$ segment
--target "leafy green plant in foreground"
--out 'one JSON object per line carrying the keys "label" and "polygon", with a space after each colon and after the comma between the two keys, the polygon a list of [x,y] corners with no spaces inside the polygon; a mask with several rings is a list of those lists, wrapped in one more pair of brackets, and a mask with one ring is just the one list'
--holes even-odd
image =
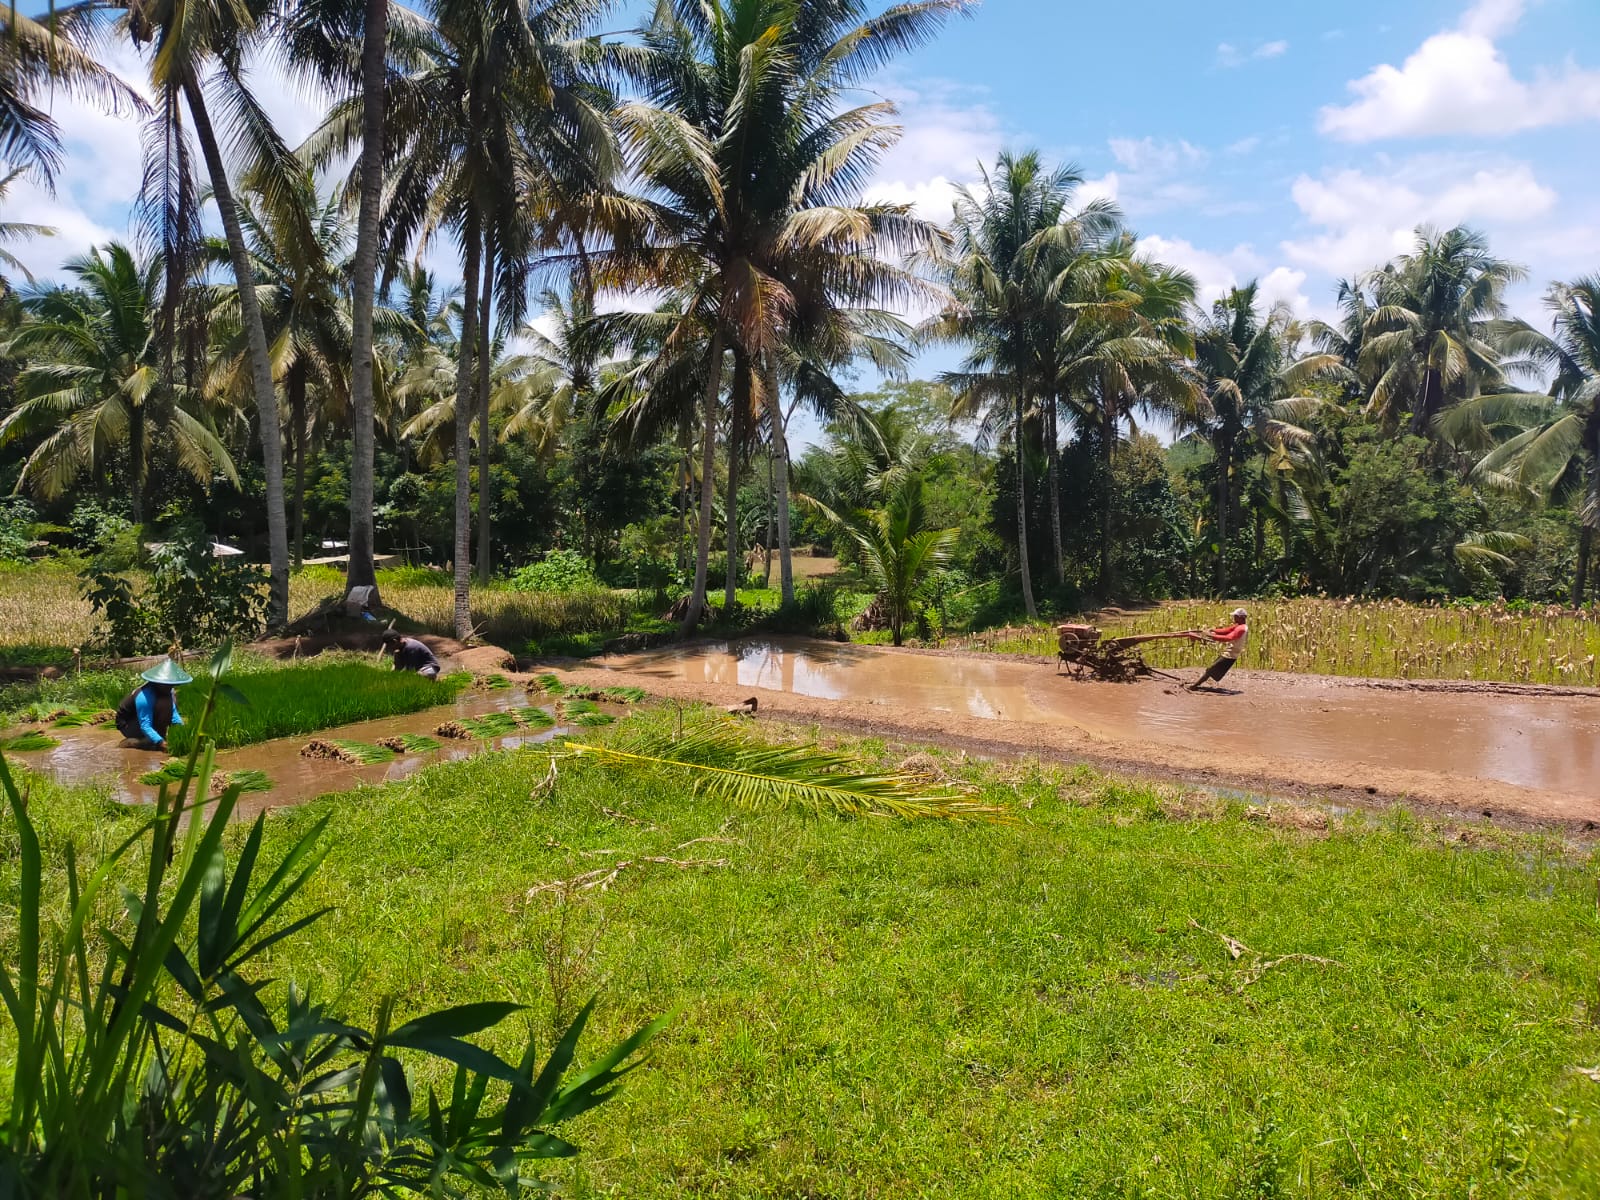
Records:
{"label": "leafy green plant in foreground", "polygon": [[[289,920],[288,909],[324,860],[326,817],[293,841],[275,864],[262,860],[264,821],[258,817],[230,864],[223,838],[241,791],[237,784],[224,789],[209,819],[201,811],[213,770],[214,750],[196,738],[176,786],[162,785],[153,815],[96,864],[80,866],[70,841],[65,849],[65,896],[46,895],[42,846],[19,788],[0,756],[0,783],[12,818],[19,862],[17,937],[11,969],[0,968],[0,993],[15,1031],[15,1063],[8,1109],[0,1122],[0,1195],[85,1198],[124,1195],[354,1197],[423,1191],[442,1196],[491,1187],[515,1195],[533,1183],[531,1163],[578,1152],[550,1129],[608,1100],[662,1023],[650,1023],[582,1069],[572,1065],[593,1002],[573,1020],[541,1066],[533,1038],[513,1063],[468,1040],[518,1012],[518,1004],[482,1001],[399,1021],[390,999],[381,1000],[366,1028],[290,985],[284,992],[249,971],[265,951],[312,925],[327,909]],[[449,1096],[413,1101],[409,1063],[399,1051],[455,1064]],[[213,713],[229,660],[226,649],[212,662],[213,687],[194,725],[199,732]],[[124,885],[120,920],[107,922],[118,885]],[[52,925],[44,915],[58,908],[66,918]]]}

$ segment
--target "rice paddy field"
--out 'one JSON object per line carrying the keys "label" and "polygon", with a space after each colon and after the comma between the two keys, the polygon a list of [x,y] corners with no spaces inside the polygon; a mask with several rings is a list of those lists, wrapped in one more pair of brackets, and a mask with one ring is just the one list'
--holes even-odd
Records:
{"label": "rice paddy field", "polygon": [[[1006,824],[827,818],[708,799],[674,774],[621,769],[526,749],[482,756],[273,814],[265,826],[269,860],[314,822],[327,818],[330,855],[285,921],[328,905],[333,912],[271,951],[255,973],[337,997],[358,1013],[393,995],[401,1016],[457,1004],[511,999],[529,1007],[495,1036],[503,1054],[599,997],[582,1053],[592,1054],[656,1015],[675,1014],[645,1067],[627,1078],[616,1099],[562,1131],[582,1154],[550,1169],[551,1182],[571,1197],[1009,1197],[1250,1197],[1573,1198],[1600,1195],[1600,929],[1591,850],[1552,838],[1434,825],[1395,810],[1381,819],[1243,802],[1074,769],[970,762],[928,751],[844,742],[865,763],[950,779],[1012,815]],[[32,780],[29,805],[55,872],[72,840],[82,862],[119,841],[136,817],[95,791]],[[15,896],[16,856],[0,854],[0,897]],[[11,955],[13,912],[0,902],[0,959]],[[645,713],[615,727],[675,721],[677,713]]]}
{"label": "rice paddy field", "polygon": [[[1600,611],[1547,608],[1513,611],[1504,605],[1426,606],[1389,601],[1305,599],[1243,601],[1250,611],[1250,644],[1242,663],[1247,667],[1297,673],[1373,678],[1466,680],[1600,687]],[[1100,626],[1108,636],[1167,632],[1224,625],[1237,602],[1181,601],[1134,612],[1110,611],[1073,618]],[[1055,656],[1056,638],[1052,625],[987,631],[959,643],[976,650]],[[1139,649],[1149,663],[1162,668],[1203,665],[1211,656],[1206,647],[1183,641],[1148,643]]]}

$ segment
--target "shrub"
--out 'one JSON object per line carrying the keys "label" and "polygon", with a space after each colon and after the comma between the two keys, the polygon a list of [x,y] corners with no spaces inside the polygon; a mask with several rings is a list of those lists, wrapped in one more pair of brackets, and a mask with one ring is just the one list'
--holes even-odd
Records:
{"label": "shrub", "polygon": [[600,583],[587,559],[575,550],[549,550],[540,562],[521,567],[512,577],[508,586],[513,590],[527,592],[547,592],[564,593],[599,588]]}
{"label": "shrub", "polygon": [[154,552],[149,578],[141,589],[128,577],[97,563],[82,573],[84,592],[101,624],[100,638],[107,649],[118,655],[158,653],[173,647],[215,645],[234,636],[256,636],[265,626],[267,575],[264,569],[235,558],[213,557],[209,538],[196,529],[185,529]]}
{"label": "shrub", "polygon": [[0,562],[24,563],[28,561],[28,552],[32,537],[32,524],[36,515],[34,508],[25,498],[13,495],[0,496]]}

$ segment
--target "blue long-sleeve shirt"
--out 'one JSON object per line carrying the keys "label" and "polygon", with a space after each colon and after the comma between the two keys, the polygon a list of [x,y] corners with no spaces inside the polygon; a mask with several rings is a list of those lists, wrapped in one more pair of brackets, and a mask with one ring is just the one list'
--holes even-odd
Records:
{"label": "blue long-sleeve shirt", "polygon": [[[140,688],[135,697],[135,711],[141,733],[149,741],[159,744],[164,744],[165,740],[164,736],[156,731],[152,723],[153,705],[148,688]],[[176,691],[172,696],[171,724],[180,725],[184,723],[179,712],[176,701]]]}

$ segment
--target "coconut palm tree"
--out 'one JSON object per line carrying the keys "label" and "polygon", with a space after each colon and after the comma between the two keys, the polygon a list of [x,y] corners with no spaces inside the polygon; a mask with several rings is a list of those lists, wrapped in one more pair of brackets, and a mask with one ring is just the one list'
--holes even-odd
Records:
{"label": "coconut palm tree", "polygon": [[1584,603],[1593,554],[1596,528],[1600,528],[1600,275],[1552,285],[1545,300],[1553,319],[1553,333],[1532,349],[1531,355],[1552,379],[1548,397],[1515,392],[1483,397],[1465,402],[1440,425],[1445,437],[1460,437],[1465,427],[1505,431],[1508,435],[1479,461],[1471,474],[1475,482],[1541,502],[1576,500],[1580,522],[1578,557],[1572,593],[1574,607]]}
{"label": "coconut palm tree", "polygon": [[[271,0],[108,0],[105,10],[122,13],[116,25],[139,49],[146,49],[156,114],[146,146],[146,173],[137,211],[147,237],[159,247],[168,271],[167,294],[172,298],[192,271],[201,243],[199,194],[183,111],[186,107],[209,181],[211,197],[222,227],[239,300],[239,311],[263,456],[270,569],[268,623],[277,626],[287,621],[289,567],[280,425],[270,352],[239,207],[226,165],[226,155],[252,160],[260,188],[289,187],[300,168],[279,138],[270,118],[247,86],[247,55],[271,35],[278,8]],[[211,114],[213,100],[225,115],[226,148]]]}
{"label": "coconut palm tree", "polygon": [[[325,406],[346,409],[350,399],[353,333],[345,283],[350,228],[336,197],[319,198],[314,177],[306,170],[289,191],[244,186],[240,208],[271,353],[275,383],[282,386],[287,401],[294,466],[292,556],[297,570],[303,554],[306,454],[312,414],[307,401],[314,393]],[[231,397],[249,394],[248,350],[239,334],[238,289],[216,288],[212,314],[231,335],[220,347],[211,385]],[[228,263],[229,248],[214,238],[207,243],[207,257],[217,266]]]}
{"label": "coconut palm tree", "polygon": [[[464,287],[456,404],[460,412],[477,404],[485,469],[489,447],[488,386],[490,294],[497,294],[502,325],[520,315],[527,254],[544,231],[530,228],[529,215],[545,211],[539,199],[552,182],[569,183],[571,173],[551,168],[551,158],[567,156],[549,146],[563,134],[572,157],[592,156],[596,178],[614,174],[603,98],[588,82],[591,49],[585,38],[606,5],[589,0],[544,0],[526,7],[509,0],[434,0],[423,17],[400,19],[391,12],[390,54],[397,66],[384,82],[386,160],[390,163],[383,226],[391,256],[447,227],[461,245]],[[459,637],[470,633],[470,428],[459,420],[456,424],[456,624]],[[365,104],[352,96],[337,104],[307,147],[314,162],[325,163],[359,146]],[[488,568],[486,537],[480,537],[480,564]],[[480,520],[487,519],[486,493],[480,501]],[[480,483],[487,487],[487,470],[480,468]]]}
{"label": "coconut palm tree", "polygon": [[[4,247],[9,244],[34,238],[56,236],[57,230],[48,226],[20,222],[0,221],[0,265],[22,274],[31,285],[34,281],[31,271],[10,251]],[[17,168],[0,179],[0,205],[4,204],[10,187],[22,173],[23,168]],[[13,290],[10,280],[0,274],[0,296],[9,296]]]}
{"label": "coconut palm tree", "polygon": [[1374,307],[1363,324],[1357,371],[1370,382],[1369,409],[1391,429],[1408,413],[1413,433],[1428,434],[1440,413],[1462,400],[1484,392],[1503,391],[1503,356],[1530,349],[1527,327],[1506,319],[1505,288],[1525,277],[1524,268],[1490,255],[1486,237],[1462,226],[1442,232],[1420,226],[1414,250],[1370,274],[1364,282],[1372,290]]}
{"label": "coconut palm tree", "polygon": [[6,344],[6,353],[25,362],[17,380],[18,403],[0,424],[0,445],[40,437],[26,457],[18,485],[48,500],[65,493],[85,475],[101,477],[115,464],[125,472],[134,523],[143,523],[151,456],[160,457],[205,486],[219,470],[237,484],[234,464],[203,410],[198,393],[174,384],[163,368],[164,264],[154,256],[141,263],[127,245],[116,242],[69,261],[64,268],[75,284],[29,291],[22,303],[31,317]]}
{"label": "coconut palm tree", "polygon": [[902,206],[860,204],[859,192],[878,158],[900,136],[885,102],[849,107],[845,98],[870,70],[928,37],[967,0],[914,0],[873,16],[864,0],[712,0],[702,5],[660,3],[640,35],[644,47],[626,61],[646,102],[623,105],[618,117],[647,195],[657,206],[656,238],[611,257],[617,278],[690,289],[694,298],[683,306],[684,334],[669,340],[675,354],[709,328],[703,411],[702,489],[695,578],[684,628],[694,628],[705,601],[713,492],[711,478],[724,353],[734,346],[749,364],[738,380],[760,405],[771,433],[783,597],[794,598],[788,524],[788,457],[781,400],[782,346],[791,339],[817,341],[831,310],[852,307],[894,307],[931,294],[916,276],[883,256],[935,250],[938,231]]}
{"label": "coconut palm tree", "polygon": [[1281,375],[1285,360],[1285,331],[1290,315],[1280,307],[1261,314],[1258,283],[1253,282],[1216,301],[1195,332],[1195,354],[1206,404],[1192,424],[1210,443],[1215,458],[1216,490],[1213,502],[1218,551],[1216,588],[1225,597],[1229,588],[1228,551],[1240,499],[1235,466],[1242,461],[1248,439],[1263,428],[1282,389]]}
{"label": "coconut palm tree", "polygon": [[[1024,604],[1030,616],[1036,615],[1027,543],[1027,427],[1032,413],[1041,416],[1047,461],[1054,472],[1061,342],[1078,317],[1071,279],[1091,275],[1082,260],[1096,256],[1116,229],[1119,218],[1114,206],[1096,201],[1075,212],[1071,204],[1083,174],[1071,164],[1048,172],[1036,151],[1018,155],[1001,153],[992,172],[983,167],[980,190],[962,189],[956,197],[954,220],[955,247],[946,267],[946,280],[956,300],[924,330],[924,337],[969,345],[963,367],[942,377],[955,394],[955,413],[968,417],[985,411],[990,434],[1009,432],[1015,452],[1019,562]],[[1059,490],[1053,492],[1052,528],[1058,574],[1063,571],[1059,549]]]}

